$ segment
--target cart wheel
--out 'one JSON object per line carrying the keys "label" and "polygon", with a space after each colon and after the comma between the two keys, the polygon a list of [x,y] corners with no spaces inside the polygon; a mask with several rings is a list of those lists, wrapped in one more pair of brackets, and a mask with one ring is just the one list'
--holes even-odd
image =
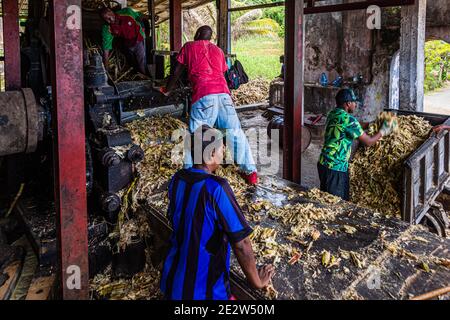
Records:
{"label": "cart wheel", "polygon": [[449,221],[445,213],[445,211],[441,210],[437,207],[432,207],[425,215],[425,219],[423,219],[423,224],[424,224],[429,227],[432,231],[436,233],[440,236],[445,238],[446,236],[446,229],[448,226]]}

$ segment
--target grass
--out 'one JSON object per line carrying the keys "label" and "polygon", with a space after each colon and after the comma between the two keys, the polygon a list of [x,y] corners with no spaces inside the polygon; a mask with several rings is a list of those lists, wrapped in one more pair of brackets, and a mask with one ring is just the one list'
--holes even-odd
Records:
{"label": "grass", "polygon": [[241,38],[236,41],[233,41],[231,51],[237,55],[237,59],[241,62],[250,79],[257,77],[261,77],[271,81],[280,74],[281,69],[281,65],[279,61],[279,57],[284,54],[284,41],[280,38],[253,36],[254,37]]}

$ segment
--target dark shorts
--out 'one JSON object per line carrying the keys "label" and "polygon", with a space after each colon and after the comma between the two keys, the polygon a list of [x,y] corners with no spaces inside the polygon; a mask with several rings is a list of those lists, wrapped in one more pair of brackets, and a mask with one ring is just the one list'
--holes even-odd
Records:
{"label": "dark shorts", "polygon": [[136,68],[139,72],[143,74],[147,74],[146,67],[146,60],[145,43],[146,42],[142,41],[138,43],[133,47],[130,47],[126,48],[127,57],[132,64],[134,68]]}
{"label": "dark shorts", "polygon": [[344,200],[349,201],[349,191],[350,187],[349,178],[349,172],[343,172],[332,170],[326,167],[319,163],[317,164],[320,182],[320,190],[338,196]]}

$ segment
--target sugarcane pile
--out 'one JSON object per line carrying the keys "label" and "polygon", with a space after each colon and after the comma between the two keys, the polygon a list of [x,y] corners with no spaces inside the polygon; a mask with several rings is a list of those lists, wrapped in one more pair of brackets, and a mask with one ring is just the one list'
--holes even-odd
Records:
{"label": "sugarcane pile", "polygon": [[[410,116],[398,116],[398,127],[394,133],[381,139],[375,146],[368,148],[360,149],[356,154],[350,166],[351,192],[351,201],[360,206],[374,209],[388,216],[395,216],[399,217],[401,214],[401,198],[400,194],[403,170],[402,168],[403,162],[428,138],[431,128],[430,123],[422,118],[412,115]],[[383,114],[376,122],[369,127],[369,134],[372,135],[376,133],[384,120],[391,121],[390,115]]]}
{"label": "sugarcane pile", "polygon": [[[301,255],[298,250],[290,244],[283,244],[277,239],[278,231],[274,229],[256,226],[250,236],[258,263],[262,264],[267,262],[276,265],[281,261],[282,257],[293,257]],[[291,262],[292,265],[295,262]]]}
{"label": "sugarcane pile", "polygon": [[[140,300],[161,299],[162,295],[159,289],[160,271],[151,264],[151,259],[149,258],[150,248],[145,249],[146,260],[145,269],[129,278],[115,275],[111,264],[103,271],[90,280],[90,285],[91,299],[110,300]],[[125,251],[127,247],[148,238],[151,233],[148,218],[143,211],[132,211],[128,210],[131,205],[131,194],[136,182],[135,180],[123,193],[122,199],[123,203],[119,214],[118,221],[114,229],[108,236],[108,242],[113,254]]]}
{"label": "sugarcane pile", "polygon": [[160,271],[147,264],[146,267],[143,271],[136,274],[130,279],[121,278],[115,279],[113,278],[111,268],[109,268],[104,272],[96,275],[90,282],[91,299],[98,299],[102,300],[106,299],[111,300],[143,300],[160,299],[162,298],[162,294],[159,289]]}
{"label": "sugarcane pile", "polygon": [[123,217],[121,217],[119,222],[115,231],[110,234],[110,238],[116,235],[118,236],[118,241],[114,249],[120,251],[124,251],[127,246],[131,245],[136,242],[146,238],[150,233],[150,227],[147,220],[145,216],[141,215],[136,215],[134,212],[131,216],[125,212]]}
{"label": "sugarcane pile", "polygon": [[301,192],[300,195],[304,197],[320,203],[325,204],[333,205],[343,201],[341,198],[320,190],[316,188],[314,188],[305,192]]}
{"label": "sugarcane pile", "polygon": [[246,84],[241,85],[237,90],[231,91],[232,96],[233,100],[236,105],[243,105],[259,103],[266,102],[268,98],[269,94],[269,89],[270,85],[269,81],[262,78],[256,78],[251,80]]}
{"label": "sugarcane pile", "polygon": [[[145,155],[144,160],[136,165],[138,176],[135,187],[133,189],[133,194],[132,198],[133,206],[137,205],[138,200],[148,200],[149,196],[169,181],[175,172],[182,168],[183,160],[182,144],[179,145],[180,140],[174,141],[171,140],[171,134],[177,130],[182,130],[187,127],[182,121],[169,116],[162,117],[154,117],[137,120],[126,124],[131,133],[133,142],[141,147],[144,151]],[[174,149],[178,146],[181,149]],[[174,152],[177,150],[181,152]]]}
{"label": "sugarcane pile", "polygon": [[337,211],[330,208],[317,206],[311,203],[304,204],[300,203],[294,204],[287,204],[280,207],[274,206],[270,206],[266,203],[269,208],[267,212],[270,217],[285,226],[289,231],[285,234],[280,234],[274,229],[262,227],[258,224],[250,237],[253,244],[257,258],[258,263],[265,263],[269,262],[275,265],[282,261],[292,264],[298,261],[301,255],[298,245],[307,245],[309,241],[316,241],[320,236],[319,226],[326,223],[334,220]]}
{"label": "sugarcane pile", "polygon": [[235,165],[229,165],[225,167],[221,166],[215,173],[216,175],[226,179],[227,180],[235,195],[238,202],[240,206],[246,205],[249,200],[246,194],[248,186],[243,178],[239,174],[239,168]]}

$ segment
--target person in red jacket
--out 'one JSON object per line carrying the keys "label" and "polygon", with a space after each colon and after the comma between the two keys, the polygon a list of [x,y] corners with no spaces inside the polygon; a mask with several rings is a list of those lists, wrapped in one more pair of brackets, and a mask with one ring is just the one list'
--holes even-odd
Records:
{"label": "person in red jacket", "polygon": [[143,74],[147,74],[146,64],[145,41],[145,32],[142,23],[149,18],[129,8],[125,8],[115,12],[106,7],[99,12],[105,23],[102,29],[102,34],[103,60],[106,68],[107,66],[108,68],[110,52],[112,50],[114,37],[121,40],[123,48],[132,66],[138,71]]}
{"label": "person in red jacket", "polygon": [[[169,94],[186,68],[188,72],[188,77],[193,90],[189,129],[192,134],[199,126],[206,125],[220,129],[226,129],[228,138],[232,142],[231,149],[235,163],[239,165],[243,178],[250,184],[257,184],[257,172],[248,141],[241,128],[240,121],[236,112],[224,74],[228,68],[223,51],[211,42],[212,30],[210,26],[202,26],[197,31],[193,41],[185,43],[177,57],[178,64],[175,69],[174,76],[169,80],[165,94]],[[193,164],[192,159],[186,159],[184,168],[190,168]]]}

